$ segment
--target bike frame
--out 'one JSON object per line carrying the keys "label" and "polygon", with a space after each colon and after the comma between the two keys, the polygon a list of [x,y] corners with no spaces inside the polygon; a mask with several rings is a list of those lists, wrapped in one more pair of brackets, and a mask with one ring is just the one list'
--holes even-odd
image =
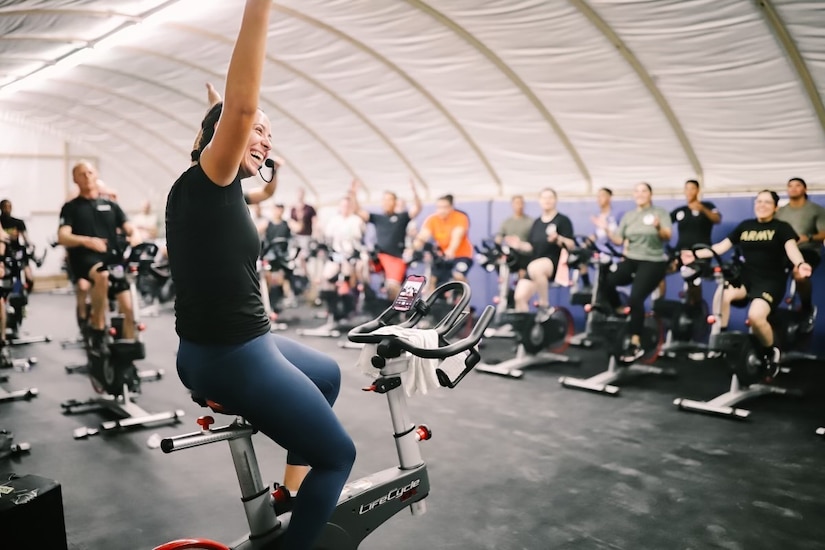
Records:
{"label": "bike frame", "polygon": [[[345,485],[332,515],[314,548],[318,550],[356,550],[364,538],[404,508],[409,507],[413,515],[421,515],[427,511],[423,499],[427,497],[430,488],[426,465],[421,454],[419,442],[427,437],[409,419],[406,397],[400,375],[408,369],[408,360],[402,357],[388,360],[379,378],[369,390],[384,392],[376,387],[383,382],[389,389],[385,391],[391,418],[399,465],[350,482]],[[244,550],[273,550],[279,548],[279,540],[288,526],[291,513],[276,517],[270,502],[270,490],[263,483],[251,438],[256,430],[239,416],[230,425],[166,439],[162,445],[164,452],[171,452],[222,441],[228,441],[240,488],[250,533],[227,547],[213,541],[190,539],[176,541],[157,547],[156,550],[170,550],[188,548],[206,548]]]}

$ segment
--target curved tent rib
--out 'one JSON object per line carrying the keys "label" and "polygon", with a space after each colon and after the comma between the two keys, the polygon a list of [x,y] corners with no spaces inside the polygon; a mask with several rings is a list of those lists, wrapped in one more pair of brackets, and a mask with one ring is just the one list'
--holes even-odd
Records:
{"label": "curved tent rib", "polygon": [[624,58],[633,69],[654,99],[672,128],[699,181],[703,180],[703,170],[700,160],[683,127],[670,104],[648,71],[639,59],[609,24],[584,0],[569,0],[594,26],[598,28]]}
{"label": "curved tent rib", "polygon": [[587,185],[590,193],[592,186],[592,177],[588,168],[567,134],[553,115],[527,83],[499,56],[468,31],[451,18],[421,0],[405,0],[411,5],[430,16],[451,30],[467,42],[484,56],[508,78],[533,105],[551,127],[573,160]]}

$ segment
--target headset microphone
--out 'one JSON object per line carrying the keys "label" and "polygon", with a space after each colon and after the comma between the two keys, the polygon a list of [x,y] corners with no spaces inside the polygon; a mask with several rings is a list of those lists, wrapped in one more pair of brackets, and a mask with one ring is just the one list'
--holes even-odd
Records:
{"label": "headset microphone", "polygon": [[262,171],[263,167],[262,165],[258,171],[261,177],[266,183],[270,183],[274,178],[276,174],[277,170],[275,161],[270,158],[266,158],[263,165],[272,170],[272,176],[268,179],[264,176]]}

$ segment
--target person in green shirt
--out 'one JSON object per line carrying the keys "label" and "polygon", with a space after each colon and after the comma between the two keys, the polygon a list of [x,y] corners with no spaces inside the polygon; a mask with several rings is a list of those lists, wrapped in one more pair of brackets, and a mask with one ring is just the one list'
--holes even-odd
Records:
{"label": "person in green shirt", "polygon": [[[514,195],[511,200],[511,204],[513,215],[502,222],[498,232],[495,237],[495,243],[500,244],[506,242],[507,238],[511,238],[516,237],[519,242],[525,242],[529,240],[530,231],[534,221],[532,217],[525,215],[524,211],[525,203],[523,195]],[[526,275],[526,268],[530,260],[529,254],[525,254],[515,250],[515,252],[517,258],[516,263],[518,274],[518,278],[521,279]]]}
{"label": "person in green shirt", "polygon": [[[775,215],[776,219],[789,223],[799,236],[798,247],[806,262],[815,270],[821,261],[821,255],[825,238],[825,208],[809,200],[807,194],[807,183],[801,178],[793,178],[788,181],[787,190],[789,200],[788,204],[779,208]],[[810,277],[801,276],[796,266],[791,274],[796,282],[796,290],[800,300],[801,311],[806,314],[801,328],[803,332],[809,333],[813,330],[816,314],[816,309],[812,302],[812,285]]]}
{"label": "person in green shirt", "polygon": [[671,220],[668,210],[652,205],[652,187],[646,183],[636,184],[633,195],[637,209],[628,212],[624,215],[615,231],[608,228],[607,236],[613,243],[624,245],[624,260],[619,263],[616,270],[608,273],[599,286],[601,299],[606,300],[614,309],[620,305],[619,297],[616,287],[631,284],[630,303],[630,341],[628,346],[618,359],[623,363],[631,363],[644,355],[645,351],[641,346],[641,336],[644,324],[645,309],[644,302],[663,279],[666,272],[667,262],[664,247],[671,237]]}

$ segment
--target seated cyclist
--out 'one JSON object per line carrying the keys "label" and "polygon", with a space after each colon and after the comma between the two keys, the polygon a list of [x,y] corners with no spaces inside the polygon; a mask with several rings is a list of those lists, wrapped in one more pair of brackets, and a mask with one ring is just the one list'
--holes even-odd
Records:
{"label": "seated cyclist", "polygon": [[426,219],[420,231],[413,241],[412,246],[414,250],[421,250],[426,243],[432,239],[435,243],[441,256],[440,261],[434,262],[432,274],[433,278],[432,284],[439,284],[451,280],[466,281],[466,276],[473,264],[473,247],[468,237],[469,229],[469,217],[464,213],[454,208],[452,195],[448,194],[438,198],[436,202],[436,211]]}
{"label": "seated cyclist", "polygon": [[623,216],[616,231],[607,228],[607,237],[614,243],[624,245],[624,259],[617,266],[616,270],[606,274],[604,281],[600,284],[598,301],[606,300],[612,309],[621,306],[616,287],[631,284],[630,303],[630,339],[628,347],[619,357],[621,363],[630,363],[641,358],[645,352],[641,346],[641,336],[644,327],[645,307],[645,300],[654,291],[665,276],[667,263],[664,247],[671,237],[671,220],[667,211],[652,204],[652,187],[646,183],[638,183],[634,189],[634,198],[636,209],[628,212]]}
{"label": "seated cyclist", "polygon": [[[356,213],[355,208],[356,206],[350,193],[340,201],[338,212],[328,219],[322,228],[325,239],[330,245],[332,255],[323,267],[321,284],[322,288],[340,274],[344,276],[348,282],[347,287],[351,288],[359,281],[367,280],[368,275],[363,274],[367,264],[360,256],[365,227],[364,222]],[[348,261],[352,258],[358,256],[355,262]],[[339,293],[344,291],[339,287]],[[353,187],[357,184],[353,181]]]}
{"label": "seated cyclist", "polygon": [[520,311],[529,311],[529,299],[538,292],[538,308],[549,308],[549,283],[554,279],[563,248],[571,249],[575,246],[573,225],[570,219],[556,210],[557,196],[553,189],[547,188],[539,193],[539,203],[542,211],[540,217],[533,222],[525,241],[516,236],[505,237],[505,241],[514,249],[528,256],[529,260],[526,267],[526,278],[519,279],[514,292],[515,310]]}
{"label": "seated cyclist", "polygon": [[[810,277],[813,267],[806,262],[797,245],[798,236],[789,223],[775,219],[779,198],[776,192],[765,190],[758,193],[754,205],[755,218],[743,221],[723,240],[711,246],[717,254],[724,254],[734,246],[738,246],[744,261],[741,277],[741,286],[728,285],[723,289],[720,325],[723,331],[727,330],[732,302],[749,302],[747,316],[754,335],[762,346],[760,353],[766,373],[773,378],[779,371],[780,350],[775,346],[773,331],[767,317],[781,302],[785,292],[788,275],[788,270],[783,258],[787,258],[802,277]],[[706,251],[699,256],[709,256],[710,252]]]}
{"label": "seated cyclist", "polygon": [[421,204],[413,178],[409,182],[413,197],[413,206],[408,210],[399,208],[399,201],[396,193],[389,191],[385,192],[382,199],[382,213],[370,213],[362,209],[358,205],[356,193],[359,182],[354,186],[351,197],[356,207],[356,213],[367,223],[375,225],[375,233],[378,263],[384,274],[384,282],[388,298],[394,300],[398,294],[406,275],[407,266],[403,256],[407,227],[420,212]]}
{"label": "seated cyclist", "polygon": [[[100,197],[96,171],[88,162],[81,161],[74,166],[72,172],[73,179],[78,188],[78,196],[64,204],[61,210],[58,234],[58,242],[67,249],[68,260],[76,276],[91,282],[91,317],[89,321],[91,344],[96,348],[102,341],[105,327],[109,285],[109,272],[98,269],[111,259],[110,252],[116,249],[120,231],[129,238],[132,245],[138,244],[138,237],[122,209],[114,202]],[[123,338],[132,340],[135,336],[133,306],[129,292],[125,289],[116,296],[120,311],[124,315]]]}

